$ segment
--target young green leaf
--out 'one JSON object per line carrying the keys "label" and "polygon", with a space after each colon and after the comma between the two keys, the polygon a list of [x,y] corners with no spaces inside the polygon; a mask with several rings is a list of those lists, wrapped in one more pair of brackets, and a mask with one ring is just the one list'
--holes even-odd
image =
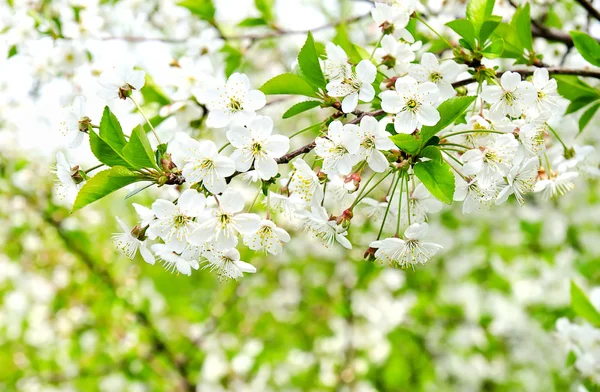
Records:
{"label": "young green leaf", "polygon": [[571,281],[570,291],[571,297],[571,307],[576,314],[583,318],[595,327],[600,327],[600,313],[593,305],[582,290],[575,282]]}
{"label": "young green leaf", "polygon": [[128,168],[135,169],[135,165],[131,164],[122,154],[121,149],[117,149],[110,144],[98,135],[97,132],[89,131],[90,146],[93,153],[99,161],[111,167],[116,166],[123,166]]}
{"label": "young green leaf", "polygon": [[88,181],[84,185],[79,192],[73,205],[72,212],[76,211],[95,201],[96,201],[113,192],[128,185],[136,182],[145,180],[145,178],[134,172],[122,166],[115,166],[108,170],[101,171],[95,175]]}
{"label": "young green leaf", "polygon": [[416,154],[421,147],[421,140],[412,135],[404,134],[397,134],[390,137],[390,138],[400,150],[404,151],[410,154]]}
{"label": "young green leaf", "polygon": [[480,45],[483,45],[486,41],[496,29],[502,20],[502,17],[493,16],[484,21],[481,27],[478,39],[479,39]]}
{"label": "young green leaf", "polygon": [[419,154],[420,157],[424,157],[428,158],[437,163],[441,164],[443,163],[443,159],[440,151],[438,147],[432,146],[428,146],[424,148],[423,148]]}
{"label": "young green leaf", "polygon": [[274,4],[274,0],[255,0],[255,5],[258,11],[260,12],[262,16],[265,21],[270,22],[274,20],[273,8]]}
{"label": "young green leaf", "polygon": [[600,44],[598,41],[587,34],[579,31],[571,31],[570,34],[573,40],[575,46],[584,59],[594,66],[600,66]]}
{"label": "young green leaf", "polygon": [[525,3],[525,4],[517,8],[513,17],[511,21],[511,25],[515,28],[520,41],[523,48],[527,49],[531,52],[533,49],[533,43],[531,25],[530,11],[530,7],[529,3]]}
{"label": "young green leaf", "polygon": [[591,103],[599,99],[597,96],[582,95],[572,100],[566,110],[565,114],[570,114],[578,111],[586,106]]}
{"label": "young green leaf", "polygon": [[445,24],[449,27],[453,30],[467,42],[471,48],[476,48],[475,37],[475,32],[473,24],[469,20],[465,19],[455,19]]}
{"label": "young green leaf", "polygon": [[117,151],[121,151],[124,146],[127,142],[122,130],[121,126],[118,120],[115,115],[111,112],[108,106],[105,106],[99,127],[99,136],[114,149]]}
{"label": "young green leaf", "polygon": [[263,26],[267,25],[267,22],[262,18],[247,18],[238,23],[239,28],[240,27],[250,27]]}
{"label": "young green leaf", "polygon": [[463,96],[459,97],[452,97],[443,102],[437,109],[440,114],[440,119],[436,125],[432,126],[425,126],[421,129],[420,133],[423,144],[425,144],[431,137],[456,121],[467,109],[475,100],[476,96]]}
{"label": "young green leaf", "polygon": [[500,22],[494,31],[493,36],[498,39],[502,39],[504,42],[503,47],[504,45],[502,56],[507,58],[511,58],[518,59],[523,58],[524,48],[521,42],[518,34],[514,26],[503,22]]}
{"label": "young green leaf", "polygon": [[584,96],[600,98],[600,90],[596,89],[584,82],[576,76],[566,75],[553,75],[553,78],[557,80],[558,90],[559,94],[568,100],[573,101]]}
{"label": "young green leaf", "polygon": [[503,55],[504,49],[504,41],[500,38],[496,38],[487,45],[482,49],[482,53],[486,58],[493,59],[498,58]]}
{"label": "young green leaf", "polygon": [[419,162],[414,166],[414,172],[431,194],[446,204],[451,204],[453,200],[455,188],[455,178],[451,168],[446,162],[439,163],[433,160],[429,160],[431,161]]}
{"label": "young green leaf", "polygon": [[301,102],[296,104],[291,107],[284,113],[282,118],[285,119],[292,117],[306,111],[319,106],[321,105],[321,101],[315,101],[309,100],[311,101],[307,101]]}
{"label": "young green leaf", "polygon": [[144,99],[144,103],[149,103],[153,102],[157,103],[162,106],[167,105],[171,102],[168,96],[164,92],[161,87],[157,85],[151,77],[146,73],[144,88],[140,90]]}
{"label": "young green leaf", "polygon": [[298,55],[298,64],[303,75],[306,81],[318,88],[325,89],[326,83],[320,64],[315,45],[313,37],[311,32],[308,32],[307,38],[304,45],[301,49]]}
{"label": "young green leaf", "polygon": [[225,73],[227,77],[231,76],[240,66],[243,60],[243,56],[240,50],[230,45],[225,45],[221,51],[221,52],[225,53]]}
{"label": "young green leaf", "polygon": [[333,42],[343,48],[349,59],[352,63],[357,64],[363,59],[362,55],[357,51],[356,47],[349,38],[345,23],[340,25],[336,27],[336,35],[333,39]]}
{"label": "young green leaf", "polygon": [[302,95],[312,97],[317,97],[311,85],[306,82],[303,78],[295,74],[286,73],[277,76],[267,81],[260,89],[266,95],[284,94],[297,95]]}
{"label": "young green leaf", "polygon": [[478,36],[481,27],[485,20],[489,18],[492,14],[493,8],[494,8],[495,0],[469,0],[466,11],[466,15],[468,20],[473,24],[476,36]]}
{"label": "young green leaf", "polygon": [[586,110],[580,118],[579,123],[579,132],[582,132],[594,116],[600,107],[600,103],[596,103]]}
{"label": "young green leaf", "polygon": [[133,131],[127,144],[122,150],[122,154],[136,169],[149,168],[158,168],[155,161],[155,155],[152,149],[146,133],[141,126],[137,126]]}
{"label": "young green leaf", "polygon": [[184,0],[176,4],[188,9],[192,14],[196,15],[202,19],[210,22],[214,21],[216,10],[212,0]]}

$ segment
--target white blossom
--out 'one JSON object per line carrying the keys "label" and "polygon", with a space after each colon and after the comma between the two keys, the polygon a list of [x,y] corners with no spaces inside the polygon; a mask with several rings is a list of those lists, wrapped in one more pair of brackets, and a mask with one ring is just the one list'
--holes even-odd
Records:
{"label": "white blossom", "polygon": [[99,81],[101,88],[98,92],[98,96],[106,100],[117,99],[115,98],[125,99],[131,94],[133,90],[139,90],[145,85],[145,72],[140,70],[135,70],[131,67],[126,65],[122,65],[117,68],[113,68],[105,72],[100,76]]}
{"label": "white blossom", "polygon": [[481,93],[481,97],[487,102],[491,104],[491,113],[504,116],[508,115],[511,117],[518,117],[531,105],[535,104],[536,100],[536,92],[531,82],[521,81],[521,74],[514,72],[508,71],[502,74],[500,81],[500,85],[485,85]]}
{"label": "white blossom", "polygon": [[204,140],[199,142],[190,138],[184,146],[184,153],[183,161],[185,164],[182,170],[183,177],[191,184],[200,183],[211,193],[216,194],[223,192],[226,188],[226,178],[235,172],[235,164],[230,158],[220,155],[214,142],[208,140]]}
{"label": "white blossom", "polygon": [[464,65],[458,65],[455,61],[447,59],[440,62],[434,54],[427,52],[422,55],[420,64],[412,64],[409,69],[409,75],[413,77],[420,82],[432,82],[438,87],[441,99],[446,99],[456,95],[455,91],[452,84],[460,73],[466,71],[467,67]]}
{"label": "white blossom", "polygon": [[65,117],[65,126],[68,139],[69,139],[68,144],[70,148],[76,148],[80,146],[83,140],[85,132],[88,132],[88,128],[91,123],[89,118],[85,114],[85,98],[82,96],[76,96],[72,105],[68,108]]}
{"label": "white blossom", "polygon": [[328,83],[326,87],[328,95],[335,97],[344,97],[342,101],[342,112],[349,113],[355,110],[359,100],[365,102],[371,102],[375,95],[375,91],[372,85],[375,79],[377,72],[376,68],[369,60],[362,60],[356,67],[356,72],[343,78],[334,79]]}
{"label": "white blossom", "polygon": [[147,242],[139,239],[139,237],[142,231],[140,227],[129,228],[118,216],[116,219],[123,232],[113,234],[112,238],[116,248],[125,254],[129,259],[133,259],[138,250],[143,259],[148,263],[153,265],[155,263],[155,259],[151,252],[147,246]]}
{"label": "white blossom", "polygon": [[347,230],[338,225],[334,219],[331,220],[324,207],[317,205],[313,205],[310,211],[302,211],[298,213],[299,217],[301,218],[302,226],[305,230],[310,231],[314,236],[322,241],[325,246],[330,247],[336,242],[337,242],[347,249],[352,249],[352,245],[346,237],[347,233]]}
{"label": "white blossom", "polygon": [[541,180],[536,183],[533,191],[536,193],[540,193],[543,200],[548,200],[553,197],[562,196],[575,188],[574,179],[578,177],[578,172],[566,172],[551,176],[550,178]]}
{"label": "white blossom", "polygon": [[210,249],[202,253],[207,260],[203,268],[207,269],[210,271],[216,271],[217,275],[222,279],[231,279],[238,280],[243,277],[243,273],[255,273],[256,269],[254,266],[246,262],[240,260],[240,253],[236,248],[219,251]]}
{"label": "white blossom", "polygon": [[69,204],[73,204],[80,188],[83,186],[84,182],[79,173],[79,166],[72,166],[67,160],[65,156],[62,152],[58,152],[56,156],[56,165],[53,171],[56,175],[58,179],[56,189],[58,196],[65,199]]}
{"label": "white blossom", "polygon": [[195,219],[203,213],[206,204],[206,200],[205,196],[192,189],[188,189],[182,193],[178,199],[176,204],[170,201],[163,199],[156,200],[152,205],[152,210],[157,218],[149,223],[148,235],[151,238],[161,237],[167,243],[172,241],[184,243],[188,240],[191,233],[197,226]]}
{"label": "white blossom", "polygon": [[344,175],[349,174],[358,157],[361,142],[355,125],[351,124],[343,124],[337,120],[329,125],[327,136],[315,139],[316,144],[315,149],[316,154],[323,159],[323,172],[328,173],[338,173]]}
{"label": "white blossom", "polygon": [[414,223],[407,228],[404,234],[404,239],[396,238],[389,238],[372,242],[369,247],[377,249],[375,253],[375,258],[397,268],[404,268],[418,264],[424,264],[442,249],[442,245],[423,241],[428,231],[428,223]]}
{"label": "white blossom", "polygon": [[290,241],[290,235],[283,229],[278,227],[270,220],[261,220],[257,230],[254,232],[244,235],[243,240],[244,244],[253,250],[263,250],[274,255],[280,254],[282,250],[282,244]]}
{"label": "white blossom", "polygon": [[366,159],[369,166],[374,172],[383,172],[389,167],[389,163],[386,157],[381,151],[388,151],[397,148],[390,138],[390,134],[384,129],[387,122],[383,121],[382,123],[378,122],[374,117],[368,116],[364,116],[361,120],[358,130],[358,136],[360,140],[360,149],[358,153],[361,159]]}

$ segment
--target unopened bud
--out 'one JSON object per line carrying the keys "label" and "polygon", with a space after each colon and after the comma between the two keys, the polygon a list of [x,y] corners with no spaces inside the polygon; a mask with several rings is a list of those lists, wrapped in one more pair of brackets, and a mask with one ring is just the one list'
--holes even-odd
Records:
{"label": "unopened bud", "polygon": [[336,220],[336,224],[340,225],[345,229],[346,229],[350,226],[351,220],[353,217],[353,212],[351,208],[344,210],[341,215],[338,216]]}
{"label": "unopened bud", "polygon": [[455,88],[456,91],[458,96],[466,96],[468,92],[467,88],[464,86],[460,86]]}
{"label": "unopened bud", "polygon": [[375,261],[375,255],[376,249],[371,247],[369,247],[363,254],[363,258],[367,261],[371,262]]}
{"label": "unopened bud", "polygon": [[567,159],[567,160],[572,158],[575,156],[575,152],[573,148],[572,147],[570,148],[565,148],[564,152],[563,156],[564,154],[565,159]]}

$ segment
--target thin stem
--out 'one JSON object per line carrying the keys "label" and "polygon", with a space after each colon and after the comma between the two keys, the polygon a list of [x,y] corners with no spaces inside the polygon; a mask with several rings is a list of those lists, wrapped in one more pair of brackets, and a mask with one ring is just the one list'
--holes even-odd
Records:
{"label": "thin stem", "polygon": [[[458,174],[463,178],[463,180],[467,181],[467,177],[463,174],[455,167],[446,159],[443,160]],[[446,152],[445,151],[443,152],[447,154],[445,155],[451,156]]]}
{"label": "thin stem", "polygon": [[453,151],[463,154],[461,153],[465,153],[463,152],[465,151],[454,148],[440,148],[441,151]]}
{"label": "thin stem", "polygon": [[323,208],[325,199],[326,196],[327,182],[325,182],[323,188],[323,196],[321,201],[321,205]]}
{"label": "thin stem", "polygon": [[258,191],[255,196],[251,204],[248,209],[248,212],[252,212],[251,211],[256,202],[258,198],[261,193],[262,189],[260,188],[259,187]]}
{"label": "thin stem", "polygon": [[421,16],[417,14],[416,17],[416,19],[422,23],[428,28],[443,41],[447,44],[449,48],[452,48],[453,46],[448,40],[439,33],[424,20]]}
{"label": "thin stem", "polygon": [[367,180],[363,187],[361,188],[356,197],[354,202],[353,202],[349,208],[350,209],[352,209],[356,204],[360,198],[360,197],[366,188],[372,180],[377,174],[378,173],[373,173]]}
{"label": "thin stem", "polygon": [[[389,188],[388,191],[389,198],[388,201],[386,208],[381,226],[377,237],[377,240],[379,240],[383,231],[387,217],[392,201],[393,201],[394,193],[399,181],[400,181],[401,177],[402,176],[398,175],[398,179],[393,178]],[[392,186],[393,184],[393,188],[392,190]],[[395,172],[394,175],[395,177]]]}
{"label": "thin stem", "polygon": [[373,58],[377,48],[378,48],[381,43],[383,38],[384,38],[385,34],[382,33],[379,39],[375,45],[375,46],[372,51],[370,56],[369,60],[370,62]]}
{"label": "thin stem", "polygon": [[[403,188],[404,190],[404,183],[401,179],[400,195],[399,198],[398,207],[397,222],[395,236],[399,236],[400,229],[401,223],[401,215]],[[403,178],[405,173],[404,170],[401,174],[401,178]]]}
{"label": "thin stem", "polygon": [[446,151],[442,150],[446,155],[452,159],[457,163],[462,166],[465,165],[455,157]]}
{"label": "thin stem", "polygon": [[232,143],[229,142],[227,143],[221,147],[218,151],[219,153],[221,152]]}
{"label": "thin stem", "polygon": [[463,134],[478,133],[490,133],[503,134],[506,132],[491,130],[484,130],[486,129],[481,130],[477,130],[473,129],[474,130],[468,130],[450,133],[448,134],[442,135],[441,138],[446,138]]}
{"label": "thin stem", "polygon": [[271,210],[270,209],[270,191],[271,190],[267,189],[267,210],[266,219],[268,220],[272,219],[270,217]]}
{"label": "thin stem", "polygon": [[299,131],[298,131],[290,136],[289,139],[291,139],[298,135],[317,127],[318,126],[320,127],[323,123],[324,122],[319,122],[321,123],[314,124]]}
{"label": "thin stem", "polygon": [[101,163],[102,164],[99,164],[88,169],[83,172],[86,173],[86,174],[103,166],[105,165]]}
{"label": "thin stem", "polygon": [[547,123],[546,124],[546,125],[553,134],[561,144],[565,150],[568,150],[568,148],[562,140],[556,131]]}
{"label": "thin stem", "polygon": [[378,180],[376,184],[375,184],[365,193],[360,197],[361,198],[354,201],[356,202],[352,205],[356,205],[357,204],[361,201],[370,193],[386,178],[393,172],[389,171],[386,175],[379,180]]}
{"label": "thin stem", "polygon": [[[411,224],[411,213],[410,206],[411,202],[410,200],[409,181],[409,176],[407,172],[406,179],[406,183],[407,201],[407,205],[408,223],[409,227]],[[399,213],[400,215],[400,210]]]}
{"label": "thin stem", "polygon": [[471,149],[467,146],[459,144],[453,143],[441,143],[440,146],[451,146],[463,148],[467,150]]}
{"label": "thin stem", "polygon": [[129,97],[143,117],[146,121],[154,135],[156,139],[159,144],[163,144],[162,143],[160,140],[156,131],[151,123],[144,113],[140,106],[138,104],[133,98],[134,97],[130,96]]}

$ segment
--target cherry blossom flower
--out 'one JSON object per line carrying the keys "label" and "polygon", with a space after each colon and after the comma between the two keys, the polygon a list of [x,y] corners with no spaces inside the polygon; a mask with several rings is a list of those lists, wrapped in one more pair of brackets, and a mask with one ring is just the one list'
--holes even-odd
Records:
{"label": "cherry blossom flower", "polygon": [[378,63],[385,65],[389,69],[393,69],[397,74],[407,73],[410,63],[415,60],[415,54],[411,45],[404,42],[400,42],[391,35],[386,35],[382,38],[381,47],[375,50],[374,57]]}
{"label": "cherry blossom flower", "polygon": [[313,205],[310,211],[303,210],[298,213],[299,217],[301,218],[302,226],[305,230],[310,231],[317,238],[321,240],[326,247],[331,247],[335,241],[347,249],[352,249],[352,245],[346,237],[347,233],[347,230],[337,224],[335,219],[330,219],[325,208],[318,205]]}
{"label": "cherry blossom flower", "polygon": [[139,239],[144,237],[144,231],[141,227],[137,226],[130,228],[117,216],[116,219],[123,232],[113,234],[112,238],[116,248],[125,254],[129,259],[133,259],[138,250],[143,259],[149,264],[155,264],[155,259],[151,251],[148,249],[146,241]]}
{"label": "cherry blossom flower", "polygon": [[504,134],[496,137],[488,146],[475,149],[469,150],[462,155],[460,159],[464,163],[463,172],[466,175],[476,175],[480,184],[485,187],[508,172],[519,145],[513,134]]}
{"label": "cherry blossom flower", "polygon": [[349,113],[355,110],[359,100],[365,102],[371,102],[376,94],[372,84],[375,80],[377,69],[369,60],[362,60],[356,67],[356,72],[343,78],[334,79],[328,83],[326,87],[328,95],[335,97],[344,97],[342,101],[342,112]]}
{"label": "cherry blossom flower", "polygon": [[396,79],[395,87],[395,91],[386,90],[380,94],[382,101],[381,105],[383,110],[387,113],[391,113],[396,114],[395,121],[395,130],[399,133],[411,134],[423,125],[433,126],[440,120],[440,114],[433,105],[438,99],[437,95],[439,91],[436,85],[431,82],[427,82],[420,84],[413,78],[409,76]]}
{"label": "cherry blossom flower", "polygon": [[79,172],[79,166],[72,166],[67,160],[65,156],[62,152],[58,152],[56,156],[57,163],[53,171],[56,175],[58,179],[56,189],[57,193],[59,197],[65,199],[68,204],[73,204],[78,193],[84,183],[84,180]]}
{"label": "cherry blossom flower", "polygon": [[543,200],[547,201],[553,197],[562,196],[575,188],[574,179],[578,177],[578,172],[565,172],[551,177],[551,178],[538,181],[535,185],[533,192],[540,193]]}
{"label": "cherry blossom flower", "polygon": [[371,11],[371,15],[377,26],[381,28],[385,31],[392,31],[406,27],[410,19],[410,14],[405,10],[397,6],[394,6],[379,2],[375,2],[375,7]]}
{"label": "cherry blossom flower", "polygon": [[392,237],[372,242],[369,247],[377,249],[375,253],[376,259],[398,268],[404,268],[418,264],[424,264],[439,252],[443,247],[438,244],[423,241],[428,231],[428,223],[414,223],[405,230],[404,239]]}
{"label": "cherry blossom flower", "polygon": [[199,264],[200,248],[179,243],[168,243],[166,244],[156,244],[152,245],[152,249],[156,255],[163,263],[166,270],[172,272],[176,270],[180,273],[190,277],[192,269],[197,270],[199,269]]}
{"label": "cherry blossom flower", "polygon": [[361,141],[358,134],[356,125],[348,124],[343,125],[340,121],[336,120],[331,123],[326,137],[320,137],[315,140],[316,145],[315,150],[316,154],[323,159],[323,172],[328,173],[338,173],[344,175],[349,174],[358,157]]}
{"label": "cherry blossom flower", "polygon": [[206,199],[204,195],[199,193],[193,189],[188,189],[181,194],[177,201],[177,204],[164,199],[158,199],[152,205],[152,210],[157,219],[150,221],[148,231],[152,238],[160,237],[166,242],[176,241],[182,243],[188,241],[191,233],[197,226],[195,219],[203,213],[206,203]]}
{"label": "cherry blossom flower", "polygon": [[524,195],[533,191],[537,179],[539,166],[539,159],[536,157],[531,157],[515,163],[506,177],[507,182],[508,184],[499,193],[496,200],[496,204],[500,204],[507,200],[510,195],[514,194],[517,201],[522,205],[524,204]]}
{"label": "cherry blossom flower", "polygon": [[466,71],[466,65],[460,65],[452,60],[445,60],[440,63],[435,55],[431,53],[423,53],[420,64],[412,64],[409,69],[409,75],[413,77],[420,82],[432,82],[438,87],[441,99],[446,99],[456,95],[455,91],[452,84],[460,73]]}
{"label": "cherry blossom flower", "polygon": [[323,196],[323,190],[317,175],[303,159],[299,158],[294,161],[292,165],[295,169],[291,174],[288,188],[292,198],[297,198],[302,201],[309,204],[316,200],[320,202]]}
{"label": "cherry blossom flower", "polygon": [[389,167],[389,163],[386,157],[381,151],[386,151],[397,148],[390,138],[390,134],[384,129],[387,122],[379,123],[374,117],[368,116],[364,116],[361,120],[358,130],[358,136],[360,140],[360,149],[359,151],[360,159],[366,159],[369,166],[374,172],[383,172]]}
{"label": "cherry blossom flower", "polygon": [[98,96],[106,100],[109,100],[118,98],[124,100],[131,95],[134,90],[139,90],[145,85],[145,72],[141,70],[133,70],[132,66],[122,65],[120,66],[106,71],[100,76],[99,81],[101,88],[98,92]]}
{"label": "cherry blossom flower", "polygon": [[207,105],[209,110],[209,114],[206,121],[206,126],[214,128],[221,128],[225,127],[231,123],[236,124],[245,124],[255,116],[255,112],[265,106],[266,100],[265,94],[258,90],[251,90],[248,77],[244,74],[234,73],[229,78],[224,86],[221,86],[207,93]]}
{"label": "cherry blossom flower", "polygon": [[225,42],[219,35],[219,34],[215,29],[206,28],[201,30],[200,35],[192,38],[187,42],[188,54],[192,57],[209,55],[213,55],[222,49],[225,43]]}
{"label": "cherry blossom flower", "polygon": [[546,68],[536,68],[532,78],[532,83],[537,95],[537,108],[540,112],[545,111],[552,111],[557,109],[561,97],[557,92],[557,83],[555,79],[550,79],[548,71]]}
{"label": "cherry blossom flower", "polygon": [[80,146],[83,140],[85,132],[87,133],[91,124],[91,120],[85,114],[85,98],[82,96],[77,96],[74,100],[73,104],[69,107],[65,117],[65,126],[68,139],[69,139],[68,144],[70,148],[76,148]]}
{"label": "cherry blossom flower", "polygon": [[201,183],[210,193],[217,194],[223,192],[226,188],[226,178],[235,172],[235,164],[230,158],[220,155],[214,142],[208,140],[204,140],[199,142],[190,138],[184,147],[184,156],[183,160],[185,164],[182,170],[183,175],[188,182],[192,184]]}
{"label": "cherry blossom flower", "polygon": [[500,85],[485,85],[481,93],[481,97],[487,102],[491,104],[490,112],[493,114],[514,117],[518,117],[531,105],[535,104],[536,100],[536,92],[534,87],[530,82],[522,81],[519,73],[508,71],[502,74],[500,81]]}
{"label": "cherry blossom flower", "polygon": [[468,182],[457,176],[457,181],[454,196],[454,201],[463,201],[463,206],[462,210],[463,214],[469,214],[477,210],[490,208],[497,198],[497,186],[495,182],[492,183],[487,186],[484,186],[479,183],[476,178],[470,179]]}
{"label": "cherry blossom flower", "polygon": [[278,164],[276,159],[284,155],[289,149],[289,140],[286,136],[280,135],[272,135],[273,125],[271,118],[264,116],[257,116],[249,123],[247,127],[235,126],[230,129],[227,133],[227,138],[236,149],[230,157],[235,163],[237,171],[246,172],[253,166],[260,177],[264,180],[268,180],[276,175],[278,171]]}
{"label": "cherry blossom flower", "polygon": [[238,280],[243,277],[243,273],[255,273],[256,269],[254,266],[246,262],[240,260],[240,252],[234,248],[221,251],[210,250],[203,252],[203,254],[207,260],[203,268],[212,271],[216,271],[217,275],[222,279],[231,279]]}
{"label": "cherry blossom flower", "polygon": [[254,232],[249,234],[245,234],[243,238],[243,243],[251,249],[254,250],[263,250],[274,255],[280,254],[282,250],[282,244],[290,241],[290,235],[283,229],[278,227],[270,220],[261,220],[258,229]]}
{"label": "cherry blossom flower", "polygon": [[223,250],[235,247],[238,242],[237,236],[252,233],[258,229],[260,221],[259,217],[255,214],[245,213],[241,213],[244,207],[244,201],[243,197],[239,192],[229,188],[218,199],[218,206],[210,211],[209,216],[204,219],[191,234],[189,238],[189,242],[195,245],[200,246],[209,243],[213,245],[216,250]]}
{"label": "cherry blossom flower", "polygon": [[351,76],[352,72],[350,64],[348,63],[349,59],[346,53],[339,45],[330,42],[326,44],[326,60],[323,61],[323,71],[325,75],[330,81],[342,79],[345,79]]}

